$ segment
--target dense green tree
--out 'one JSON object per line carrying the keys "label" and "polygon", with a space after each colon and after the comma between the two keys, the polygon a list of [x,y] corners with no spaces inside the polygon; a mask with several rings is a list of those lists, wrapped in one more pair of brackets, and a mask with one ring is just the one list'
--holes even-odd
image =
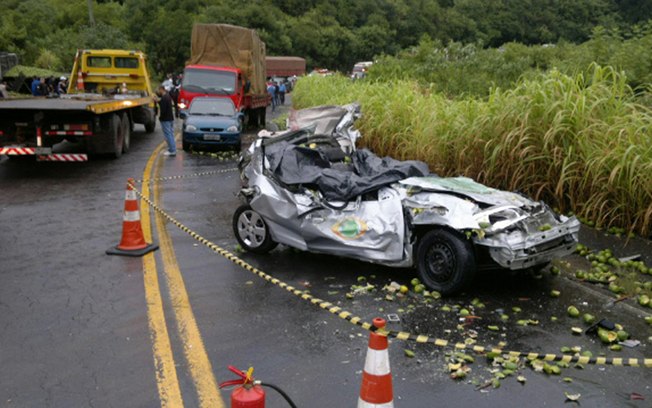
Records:
{"label": "dense green tree", "polygon": [[[632,57],[605,47],[599,33],[592,37],[595,28],[602,25],[607,31],[616,29],[626,38],[640,36],[632,25],[641,25],[652,18],[652,0],[331,0],[91,0],[95,26],[90,28],[88,0],[0,0],[0,50],[16,52],[24,64],[34,64],[44,50],[52,51],[62,69],[70,66],[76,48],[99,46],[141,48],[147,52],[158,74],[171,70],[178,71],[189,56],[190,33],[194,22],[226,23],[254,28],[265,42],[269,55],[298,55],[307,59],[309,67],[324,67],[348,71],[354,62],[371,59],[380,55],[392,55],[416,45],[424,34],[442,44],[457,43],[496,48],[514,42],[530,45],[562,42],[579,44],[593,38],[590,47],[581,48],[586,58],[618,55],[629,61]],[[641,79],[646,63],[636,69],[631,61],[625,65]],[[539,58],[545,65],[551,61]],[[636,52],[649,52],[637,47]]]}

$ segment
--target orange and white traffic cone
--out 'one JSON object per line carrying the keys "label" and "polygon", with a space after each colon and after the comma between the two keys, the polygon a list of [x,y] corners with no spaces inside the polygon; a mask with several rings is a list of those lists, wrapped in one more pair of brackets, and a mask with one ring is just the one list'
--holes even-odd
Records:
{"label": "orange and white traffic cone", "polygon": [[85,90],[85,86],[83,78],[83,74],[81,70],[81,68],[77,73],[77,80],[76,85],[77,89],[83,91]]}
{"label": "orange and white traffic cone", "polygon": [[383,331],[386,324],[385,320],[381,318],[373,318],[373,325],[378,330],[370,333],[369,343],[364,368],[360,396],[357,407],[360,408],[393,408],[393,392],[392,379],[388,355],[388,340],[386,335],[378,334],[377,331]]}
{"label": "orange and white traffic cone", "polygon": [[123,217],[123,228],[121,242],[115,247],[109,249],[105,252],[110,255],[142,256],[157,249],[159,245],[149,244],[145,241],[141,225],[137,195],[132,186],[135,180],[129,178],[127,185]]}

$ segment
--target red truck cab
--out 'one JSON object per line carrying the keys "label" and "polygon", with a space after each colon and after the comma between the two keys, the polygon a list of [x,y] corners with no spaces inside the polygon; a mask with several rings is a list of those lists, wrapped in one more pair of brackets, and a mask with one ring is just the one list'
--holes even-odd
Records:
{"label": "red truck cab", "polygon": [[178,107],[182,110],[187,109],[193,99],[198,96],[227,97],[231,99],[238,110],[242,110],[243,106],[245,90],[245,85],[242,80],[242,75],[240,70],[236,68],[205,65],[188,65],[185,68],[180,90]]}
{"label": "red truck cab", "polygon": [[265,126],[265,110],[269,102],[268,94],[258,95],[253,95],[249,93],[250,86],[244,79],[240,69],[231,67],[198,64],[196,65],[189,65],[185,67],[178,100],[178,108],[185,111],[195,97],[205,96],[230,98],[238,111],[244,113],[249,123],[259,126]]}

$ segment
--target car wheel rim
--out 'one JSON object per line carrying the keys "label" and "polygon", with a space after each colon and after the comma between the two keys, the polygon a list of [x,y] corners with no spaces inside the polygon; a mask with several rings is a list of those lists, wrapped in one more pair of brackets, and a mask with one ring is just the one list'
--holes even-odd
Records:
{"label": "car wheel rim", "polygon": [[428,276],[438,283],[445,283],[451,281],[454,275],[455,267],[456,266],[454,253],[449,246],[442,243],[435,243],[428,249],[425,260],[426,269]]}
{"label": "car wheel rim", "polygon": [[266,238],[267,234],[266,227],[262,218],[254,211],[245,211],[239,216],[238,223],[238,234],[244,243],[251,248],[256,248],[262,245]]}

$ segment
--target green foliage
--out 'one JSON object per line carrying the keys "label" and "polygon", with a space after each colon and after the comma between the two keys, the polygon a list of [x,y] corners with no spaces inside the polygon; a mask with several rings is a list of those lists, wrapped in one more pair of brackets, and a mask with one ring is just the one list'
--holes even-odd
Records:
{"label": "green foliage", "polygon": [[[159,75],[172,71],[180,71],[189,55],[189,40],[192,24],[196,22],[225,23],[255,28],[266,43],[268,55],[297,55],[307,59],[309,68],[320,67],[349,71],[355,62],[372,60],[381,55],[394,55],[401,50],[415,46],[425,34],[434,42],[463,53],[470,52],[482,61],[487,60],[490,66],[478,65],[482,71],[477,78],[468,74],[478,62],[468,57],[467,61],[457,60],[450,70],[462,69],[466,78],[474,78],[467,91],[458,78],[442,88],[451,93],[462,91],[472,93],[492,82],[501,87],[516,80],[523,65],[534,64],[529,56],[514,60],[509,67],[500,68],[501,56],[482,53],[486,46],[500,47],[515,42],[530,45],[565,42],[578,43],[588,40],[597,24],[608,28],[607,33],[615,29],[636,36],[630,29],[633,23],[641,24],[652,17],[652,6],[632,1],[594,0],[511,1],[507,0],[254,0],[224,0],[217,2],[205,0],[91,0],[95,24],[90,24],[88,0],[0,0],[0,50],[18,53],[22,63],[33,65],[43,49],[53,51],[63,68],[70,68],[76,48],[99,46],[144,49]],[[647,53],[642,42],[634,54],[623,50],[609,54],[610,47],[580,50],[588,57],[597,53],[605,58],[614,58],[620,53],[633,82],[644,83],[648,66],[637,65],[634,56]],[[606,46],[613,38],[597,33],[595,46]],[[410,76],[422,81],[417,72]],[[436,56],[430,56],[431,62],[437,62]]]}
{"label": "green foliage", "polygon": [[652,111],[639,103],[640,99],[628,85],[626,75],[610,67],[593,65],[572,77],[555,70],[518,81],[512,90],[493,89],[487,98],[461,97],[453,99],[411,81],[397,80],[387,82],[355,81],[342,77],[310,77],[301,79],[293,93],[293,102],[297,108],[326,104],[338,104],[360,101],[364,115],[359,124],[363,137],[362,142],[379,154],[405,159],[419,159],[428,163],[432,172],[442,175],[465,175],[497,188],[522,191],[565,212],[571,210],[582,217],[596,221],[599,226],[622,226],[646,236],[652,232],[652,185],[649,178],[652,173]]}
{"label": "green foliage", "polygon": [[41,77],[56,77],[69,74],[58,71],[54,71],[47,69],[21,65],[16,65],[6,72],[5,76],[13,78],[22,77],[32,77],[36,76]]}
{"label": "green foliage", "polygon": [[43,49],[35,62],[35,67],[42,68],[50,70],[58,68],[60,65],[60,60],[52,51]]}
{"label": "green foliage", "polygon": [[602,27],[596,27],[590,40],[579,45],[563,42],[552,44],[527,46],[519,43],[507,43],[498,48],[484,48],[477,44],[463,44],[459,42],[450,42],[445,46],[439,41],[424,35],[417,46],[406,49],[395,56],[382,55],[370,72],[370,79],[383,80],[412,79],[435,91],[445,93],[450,96],[465,95],[488,96],[493,88],[510,89],[522,78],[528,78],[554,67],[570,76],[585,71],[594,62],[606,66],[611,66],[626,73],[628,84],[634,88],[643,87],[652,82],[652,61],[647,52],[652,46],[652,22],[643,26],[635,26],[625,32],[617,29],[608,30]]}

